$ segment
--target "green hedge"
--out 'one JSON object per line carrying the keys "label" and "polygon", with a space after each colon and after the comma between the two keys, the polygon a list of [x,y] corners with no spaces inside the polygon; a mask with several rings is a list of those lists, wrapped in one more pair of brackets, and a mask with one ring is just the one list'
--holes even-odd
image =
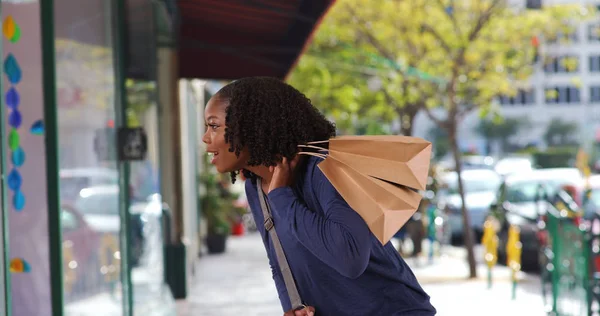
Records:
{"label": "green hedge", "polygon": [[573,165],[577,155],[578,148],[574,147],[552,147],[544,151],[540,151],[536,149],[532,149],[524,151],[524,153],[530,154],[533,158],[535,164],[537,168],[554,168],[573,167]]}

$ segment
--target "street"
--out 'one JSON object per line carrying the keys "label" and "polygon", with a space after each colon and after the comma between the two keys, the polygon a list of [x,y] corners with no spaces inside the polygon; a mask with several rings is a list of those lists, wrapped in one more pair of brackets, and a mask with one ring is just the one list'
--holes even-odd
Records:
{"label": "street", "polygon": [[[201,257],[198,261],[190,295],[187,300],[177,302],[178,315],[187,316],[279,315],[283,314],[277,296],[265,252],[259,235],[255,233],[229,239],[227,252],[222,255]],[[438,315],[545,315],[538,276],[521,274],[515,300],[511,299],[510,271],[505,267],[495,267],[493,278],[494,282],[491,289],[487,288],[487,268],[480,264],[478,274],[479,278],[474,280],[465,280],[468,270],[464,256],[465,252],[459,248],[450,247],[441,251],[441,255],[434,258],[433,264],[428,264],[426,258],[419,258],[419,263],[412,259],[407,260],[424,288],[431,297],[432,303],[438,310]]]}

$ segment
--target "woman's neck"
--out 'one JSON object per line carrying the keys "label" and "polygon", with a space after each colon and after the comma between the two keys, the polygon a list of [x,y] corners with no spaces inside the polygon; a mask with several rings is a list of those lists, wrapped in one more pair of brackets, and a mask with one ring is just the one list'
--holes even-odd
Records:
{"label": "woman's neck", "polygon": [[269,184],[272,178],[273,174],[270,172],[269,167],[263,166],[252,166],[250,167],[246,167],[245,169],[251,172],[257,176],[260,177],[263,183]]}

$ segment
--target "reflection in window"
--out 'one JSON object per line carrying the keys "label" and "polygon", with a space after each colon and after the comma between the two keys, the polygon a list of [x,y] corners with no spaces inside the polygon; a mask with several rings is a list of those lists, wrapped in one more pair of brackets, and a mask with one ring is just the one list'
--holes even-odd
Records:
{"label": "reflection in window", "polygon": [[119,193],[118,187],[96,187],[94,188],[87,188],[82,190],[79,197],[75,203],[76,208],[83,214],[108,215],[118,215],[119,213],[118,193]]}
{"label": "reflection in window", "polygon": [[62,208],[61,213],[61,223],[64,230],[74,230],[78,228],[78,221],[76,215],[74,214],[69,210],[65,208]]}
{"label": "reflection in window", "polygon": [[[116,96],[114,52],[112,46],[113,18],[110,3],[102,0],[88,0],[79,2],[74,6],[71,0],[54,0],[56,74],[58,123],[58,136],[60,151],[60,176],[61,204],[71,206],[70,213],[64,212],[61,216],[65,222],[63,226],[63,256],[65,276],[65,315],[120,315],[123,309],[122,304],[128,300],[113,299],[122,296],[120,282],[121,252],[119,246],[119,235],[120,219],[118,211],[119,200],[118,191],[118,173],[114,152],[115,142],[114,138],[99,143],[97,136],[97,130],[114,129]],[[112,187],[112,192],[103,192]]]}

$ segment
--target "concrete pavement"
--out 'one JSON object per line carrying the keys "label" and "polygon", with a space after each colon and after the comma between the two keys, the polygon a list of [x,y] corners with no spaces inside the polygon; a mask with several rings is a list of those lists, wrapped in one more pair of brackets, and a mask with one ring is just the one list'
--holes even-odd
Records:
{"label": "concrete pavement", "polygon": [[227,251],[220,255],[207,255],[200,258],[196,267],[196,272],[188,298],[184,301],[177,301],[178,316],[222,316],[245,315],[249,316],[282,315],[282,309],[279,302],[276,289],[273,282],[265,250],[260,237],[256,232],[242,237],[232,237],[228,240]]}
{"label": "concrete pavement", "polygon": [[[221,255],[205,256],[198,261],[196,272],[188,299],[177,303],[178,315],[184,316],[283,315],[279,302],[262,243],[258,234],[250,234],[245,236],[230,238],[227,252]],[[433,305],[438,309],[438,315],[539,315],[545,315],[539,281],[539,277],[521,274],[516,299],[511,300],[511,290],[510,273],[504,266],[496,268],[493,275],[494,283],[491,289],[487,288],[487,269],[481,264],[479,268],[479,279],[469,280],[465,278],[468,272],[464,258],[464,249],[449,247],[442,250],[440,256],[436,257],[432,264],[428,264],[426,258],[419,258],[419,263],[413,259],[407,259],[420,282],[431,297]]]}

